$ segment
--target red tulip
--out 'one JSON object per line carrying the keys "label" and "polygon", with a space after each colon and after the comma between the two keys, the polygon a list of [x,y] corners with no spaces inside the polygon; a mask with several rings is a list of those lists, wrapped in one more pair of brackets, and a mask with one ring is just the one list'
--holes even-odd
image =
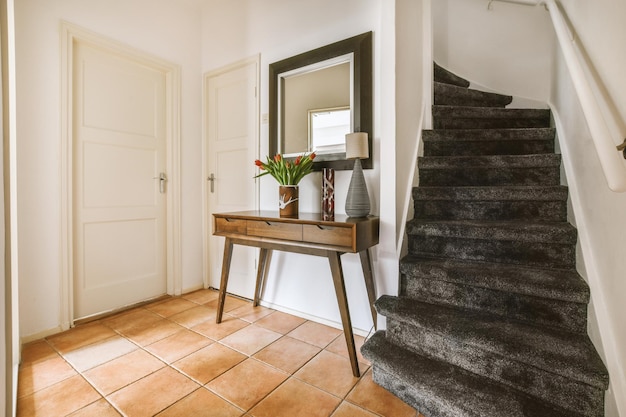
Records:
{"label": "red tulip", "polygon": [[304,154],[298,156],[292,161],[286,161],[281,154],[276,154],[271,159],[268,155],[266,163],[257,159],[253,162],[262,171],[253,178],[258,178],[268,174],[272,176],[282,185],[297,185],[302,178],[312,172],[313,168],[312,160],[316,157],[315,152],[308,155]]}

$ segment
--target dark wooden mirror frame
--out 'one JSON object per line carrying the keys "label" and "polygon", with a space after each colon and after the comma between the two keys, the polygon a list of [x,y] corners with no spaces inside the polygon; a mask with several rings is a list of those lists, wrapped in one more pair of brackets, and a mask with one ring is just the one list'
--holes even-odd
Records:
{"label": "dark wooden mirror frame", "polygon": [[[363,169],[371,169],[373,165],[372,143],[373,139],[373,113],[372,32],[367,32],[362,34],[331,44],[273,63],[269,65],[269,155],[275,155],[278,151],[278,114],[283,110],[279,108],[279,77],[283,73],[343,55],[353,53],[353,106],[352,113],[354,132],[367,132],[369,139],[369,158],[361,160]],[[324,168],[333,168],[337,170],[348,170],[353,168],[355,162],[344,159],[314,162],[314,170],[320,170]]]}

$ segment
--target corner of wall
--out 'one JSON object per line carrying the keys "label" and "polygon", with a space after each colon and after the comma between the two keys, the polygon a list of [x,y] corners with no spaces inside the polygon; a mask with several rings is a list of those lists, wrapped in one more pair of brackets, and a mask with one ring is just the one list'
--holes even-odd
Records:
{"label": "corner of wall", "polygon": [[[602,261],[598,255],[596,223],[589,213],[589,206],[601,205],[601,199],[595,200],[584,190],[589,181],[582,178],[585,173],[583,168],[574,162],[581,155],[577,155],[572,141],[579,138],[568,135],[568,131],[559,112],[559,105],[551,102],[550,107],[552,111],[557,132],[558,145],[561,151],[566,184],[569,188],[568,219],[578,230],[577,257],[577,270],[589,285],[591,292],[591,299],[588,309],[588,335],[602,358],[609,372],[610,385],[605,397],[605,417],[620,417],[620,411],[626,408],[626,380],[623,372],[624,352],[619,341],[620,336],[616,322],[617,317],[621,315],[609,298],[607,280],[612,280],[611,276],[603,275],[604,271],[600,264]],[[608,188],[601,177],[596,188]],[[596,181],[602,176],[601,172],[596,172]],[[593,154],[584,157],[597,159]],[[584,122],[582,115],[579,115],[578,120]],[[605,236],[608,240],[611,236]]]}
{"label": "corner of wall", "polygon": [[[433,56],[432,5],[430,0],[424,0],[403,5],[396,12],[398,21],[396,28],[397,49],[396,66],[396,168],[396,248],[398,259],[402,256],[405,245],[405,226],[411,212],[411,193],[417,173],[417,160],[421,147],[421,135],[422,129],[431,127],[431,115],[430,110],[432,102]],[[416,21],[422,24],[416,25]]]}

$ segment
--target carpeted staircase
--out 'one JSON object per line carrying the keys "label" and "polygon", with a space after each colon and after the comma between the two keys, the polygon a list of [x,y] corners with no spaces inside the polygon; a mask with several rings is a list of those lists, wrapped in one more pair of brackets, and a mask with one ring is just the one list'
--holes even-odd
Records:
{"label": "carpeted staircase", "polygon": [[550,110],[504,108],[512,97],[468,89],[469,82],[435,65],[435,104],[433,108],[434,130],[423,131],[424,156],[419,158],[419,186],[414,189],[415,218],[407,223],[409,254],[401,260],[401,296],[382,296],[376,303],[377,312],[387,317],[387,331],[377,331],[362,347],[362,354],[372,362],[374,380],[428,417],[509,417],[526,416],[547,417],[604,416],[604,392],[608,386],[608,373],[586,333],[589,288],[575,270],[577,231],[566,221],[567,188],[560,185],[560,155],[554,153],[555,130],[550,127]]}

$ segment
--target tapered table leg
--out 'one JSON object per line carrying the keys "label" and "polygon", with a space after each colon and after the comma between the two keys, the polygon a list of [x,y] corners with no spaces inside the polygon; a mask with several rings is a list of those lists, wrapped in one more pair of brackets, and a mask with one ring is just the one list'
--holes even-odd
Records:
{"label": "tapered table leg", "polygon": [[354,340],[346,293],[340,257],[340,253],[332,251],[329,251],[327,256],[329,260],[335,290],[343,326],[344,334],[351,363],[353,374],[355,377],[359,377],[360,373]]}
{"label": "tapered table leg", "polygon": [[378,330],[377,329],[377,313],[373,303],[376,301],[376,293],[375,284],[369,249],[359,252],[366,288],[368,296],[371,313],[373,320],[374,329]]}
{"label": "tapered table leg", "polygon": [[255,308],[259,305],[261,293],[268,273],[269,268],[269,264],[271,259],[272,250],[263,248],[260,249],[259,258],[257,272],[256,284],[253,305]]}
{"label": "tapered table leg", "polygon": [[224,252],[222,264],[221,280],[220,285],[216,318],[216,323],[221,323],[222,319],[223,312],[230,267],[232,258],[233,246],[231,239],[227,237],[224,244]]}

